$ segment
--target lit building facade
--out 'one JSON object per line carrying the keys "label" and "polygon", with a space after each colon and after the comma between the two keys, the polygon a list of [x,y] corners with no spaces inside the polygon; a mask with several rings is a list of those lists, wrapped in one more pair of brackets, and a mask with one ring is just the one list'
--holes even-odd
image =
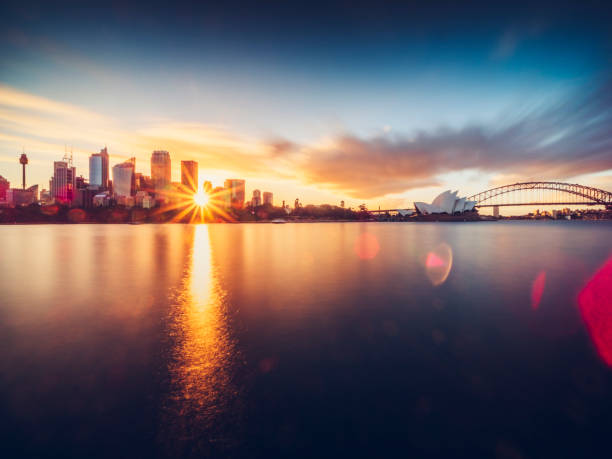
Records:
{"label": "lit building facade", "polygon": [[38,202],[38,185],[34,185],[26,189],[18,188],[8,189],[6,195],[6,200],[8,205],[13,206],[26,206]]}
{"label": "lit building facade", "polygon": [[422,202],[415,202],[414,204],[417,212],[424,215],[433,214],[439,214],[444,213],[452,215],[452,214],[473,211],[477,202],[475,201],[470,201],[465,198],[459,198],[457,195],[458,191],[452,192],[448,190],[437,196],[430,204]]}
{"label": "lit building facade", "polygon": [[50,182],[51,195],[56,202],[63,203],[70,203],[74,200],[76,173],[76,168],[72,166],[66,161],[54,161],[54,174]]}
{"label": "lit building facade", "polygon": [[257,207],[261,205],[261,194],[260,190],[257,190],[257,189],[253,191],[252,199],[251,203],[252,207]]}
{"label": "lit building facade", "polygon": [[227,179],[224,183],[224,187],[228,195],[228,199],[231,207],[241,209],[244,207],[245,197],[245,181],[238,179]]}
{"label": "lit building facade", "polygon": [[263,195],[263,204],[273,206],[273,193],[271,192],[264,192]]}
{"label": "lit building facade", "polygon": [[108,189],[109,171],[109,156],[106,147],[98,153],[92,154],[89,159],[89,183],[92,188],[104,189]]}
{"label": "lit building facade", "polygon": [[0,203],[5,203],[7,200],[7,192],[10,188],[10,182],[6,179],[4,177],[0,176]]}
{"label": "lit building facade", "polygon": [[196,192],[199,186],[198,177],[198,163],[195,161],[181,161],[181,184],[191,191]]}
{"label": "lit building facade", "polygon": [[171,161],[169,152],[165,151],[153,151],[151,158],[151,177],[155,190],[161,190],[167,187],[171,182]]}
{"label": "lit building facade", "polygon": [[135,192],[135,158],[131,158],[131,159],[122,163],[113,166],[113,193],[116,198],[133,196]]}

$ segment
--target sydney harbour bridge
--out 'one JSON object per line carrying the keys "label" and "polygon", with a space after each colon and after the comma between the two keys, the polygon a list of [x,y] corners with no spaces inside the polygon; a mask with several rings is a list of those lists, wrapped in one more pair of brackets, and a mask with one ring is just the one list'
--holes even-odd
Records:
{"label": "sydney harbour bridge", "polygon": [[[553,205],[566,206],[575,206],[579,205],[592,206],[603,206],[608,210],[612,210],[612,193],[601,189],[575,184],[559,182],[531,181],[510,184],[490,189],[470,196],[467,200],[476,202],[475,208],[511,206],[549,206]],[[403,209],[388,209],[384,210],[369,211],[373,213],[395,212]]]}

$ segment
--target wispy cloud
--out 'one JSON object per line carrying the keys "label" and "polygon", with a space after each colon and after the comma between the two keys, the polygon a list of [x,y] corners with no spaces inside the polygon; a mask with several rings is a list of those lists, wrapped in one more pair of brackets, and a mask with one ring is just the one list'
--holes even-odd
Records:
{"label": "wispy cloud", "polygon": [[76,147],[74,151],[76,157],[84,161],[88,155],[105,145],[109,145],[111,153],[117,161],[132,156],[137,157],[137,164],[148,164],[151,152],[156,149],[168,149],[175,158],[187,158],[199,160],[201,167],[222,170],[233,170],[244,173],[272,170],[266,144],[242,137],[220,126],[191,122],[178,122],[171,120],[157,121],[139,126],[132,130],[125,129],[119,121],[72,105],[29,94],[7,86],[0,86],[0,154],[21,150],[22,146],[32,155],[54,155],[59,159],[64,151],[65,145]]}
{"label": "wispy cloud", "polygon": [[478,171],[501,179],[563,179],[612,169],[612,79],[605,79],[587,89],[575,92],[553,103],[494,122],[474,124],[461,128],[445,128],[401,134],[401,129],[368,138],[349,133],[303,145],[280,137],[270,141],[248,138],[219,125],[169,120],[158,120],[128,129],[117,120],[82,108],[25,93],[6,86],[0,86],[0,160],[14,155],[24,146],[34,161],[51,157],[60,158],[66,144],[75,146],[75,155],[85,168],[87,155],[108,144],[116,162],[132,155],[137,157],[137,168],[147,172],[151,150],[169,149],[177,167],[180,159],[197,159],[203,169],[221,170],[263,179],[281,179],[316,187],[360,199],[369,199],[400,194],[407,191],[442,184],[444,174],[468,170]]}
{"label": "wispy cloud", "polygon": [[362,138],[350,133],[340,136],[321,146],[301,146],[304,156],[299,165],[306,182],[321,184],[359,198],[371,198],[436,184],[438,175],[470,168],[484,172],[543,179],[562,179],[612,168],[612,80],[608,79],[588,89],[568,95],[564,99],[513,118],[490,124],[476,124],[459,129],[447,128],[419,132],[411,137],[398,135]]}

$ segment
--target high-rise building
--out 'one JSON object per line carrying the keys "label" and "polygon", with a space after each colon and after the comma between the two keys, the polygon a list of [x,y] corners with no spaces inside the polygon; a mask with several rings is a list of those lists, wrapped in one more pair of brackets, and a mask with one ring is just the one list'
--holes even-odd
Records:
{"label": "high-rise building", "polygon": [[161,190],[167,187],[171,182],[171,161],[169,152],[165,151],[153,151],[151,158],[151,176],[155,190]]}
{"label": "high-rise building", "polygon": [[264,192],[263,195],[263,204],[273,206],[273,193],[271,192]]}
{"label": "high-rise building", "polygon": [[198,163],[195,161],[181,161],[181,181],[182,185],[188,188],[188,190],[195,192],[199,189],[198,174]]}
{"label": "high-rise building", "polygon": [[260,190],[255,189],[253,192],[251,203],[252,207],[257,207],[261,205],[261,194]]}
{"label": "high-rise building", "polygon": [[212,184],[210,181],[204,181],[203,184],[203,188],[205,193],[211,193],[213,189]]}
{"label": "high-rise building", "polygon": [[100,189],[108,189],[109,169],[109,156],[106,147],[98,153],[92,154],[89,159],[89,183],[91,187],[96,187]]}
{"label": "high-rise building", "polygon": [[113,175],[114,197],[127,197],[135,195],[135,158],[130,158],[132,159],[116,165],[112,169]]}
{"label": "high-rise building", "polygon": [[54,200],[61,203],[70,203],[74,200],[74,195],[76,175],[76,168],[72,166],[66,161],[54,161],[54,174],[50,182],[51,194]]}
{"label": "high-rise building", "polygon": [[240,209],[244,207],[245,195],[245,181],[238,179],[226,179],[224,183],[224,187],[226,190],[231,207]]}

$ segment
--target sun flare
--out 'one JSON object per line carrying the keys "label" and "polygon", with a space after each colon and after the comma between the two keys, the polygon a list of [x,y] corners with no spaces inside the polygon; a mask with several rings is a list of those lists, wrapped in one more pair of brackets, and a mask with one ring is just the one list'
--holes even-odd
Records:
{"label": "sun flare", "polygon": [[208,194],[201,190],[199,191],[193,195],[193,200],[197,206],[201,207],[205,207],[207,206],[209,202],[209,198]]}

